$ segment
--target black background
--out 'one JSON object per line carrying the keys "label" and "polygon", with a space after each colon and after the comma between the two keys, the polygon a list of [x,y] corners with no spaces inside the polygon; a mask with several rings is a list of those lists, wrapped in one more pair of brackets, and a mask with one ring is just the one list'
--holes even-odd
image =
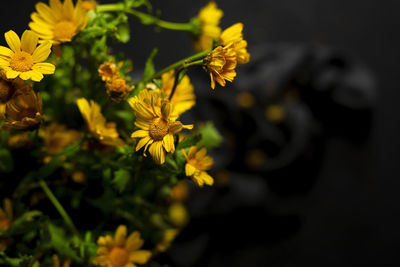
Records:
{"label": "black background", "polygon": [[[217,5],[226,12],[222,22],[222,29],[240,20],[245,24],[245,34],[251,51],[254,46],[265,43],[311,43],[334,47],[362,63],[370,69],[376,81],[377,95],[371,134],[366,144],[358,145],[342,139],[330,138],[326,144],[322,165],[317,183],[306,194],[279,199],[273,205],[278,212],[298,213],[302,224],[295,236],[276,245],[260,244],[244,251],[232,266],[400,266],[398,251],[400,247],[400,196],[398,192],[400,184],[398,150],[400,146],[399,129],[399,73],[398,69],[400,41],[399,32],[400,24],[399,17],[400,3],[394,0],[376,1],[355,0],[349,1],[294,0],[264,1],[219,0]],[[192,53],[190,37],[182,33],[163,31],[154,35],[154,27],[142,27],[132,18],[132,40],[126,45],[116,45],[116,49],[122,49],[133,59],[135,69],[139,71],[154,46],[158,46],[160,51],[156,61],[158,69]],[[26,29],[36,1],[26,0],[2,1],[0,33],[12,29],[20,34]],[[162,19],[183,23],[196,14],[208,1],[158,0],[152,2],[155,8],[162,10]],[[228,242],[241,242],[233,231]],[[212,266],[225,266],[223,259],[214,262]],[[0,43],[5,46],[5,41],[1,37]],[[238,227],[237,232],[245,231]],[[258,231],[264,231],[261,225]]]}

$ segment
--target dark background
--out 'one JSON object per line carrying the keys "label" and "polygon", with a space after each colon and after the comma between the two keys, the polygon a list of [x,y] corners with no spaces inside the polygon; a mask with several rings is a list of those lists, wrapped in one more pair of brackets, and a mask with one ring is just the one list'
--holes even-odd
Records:
{"label": "dark background", "polygon": [[[400,3],[394,0],[378,1],[355,0],[349,1],[340,0],[332,1],[308,0],[256,1],[218,0],[218,6],[226,12],[221,23],[223,28],[241,20],[245,25],[245,34],[251,52],[253,48],[266,43],[316,44],[335,48],[367,67],[376,83],[376,97],[371,130],[366,141],[360,144],[341,138],[330,137],[324,144],[324,155],[316,183],[306,193],[281,197],[270,195],[267,199],[269,208],[280,214],[295,214],[300,222],[294,234],[277,238],[276,242],[259,242],[248,247],[242,247],[237,233],[247,231],[238,224],[235,234],[224,236],[232,248],[237,241],[237,250],[218,253],[202,266],[251,266],[400,266],[398,251],[400,247],[400,196],[398,192],[400,184],[398,173],[400,168],[398,153],[400,147],[399,130],[399,88],[398,70],[400,39],[398,31],[400,24],[398,16]],[[192,53],[190,37],[182,33],[163,31],[154,35],[154,27],[142,27],[132,18],[132,41],[125,45],[117,45],[116,49],[123,49],[133,61],[135,69],[139,71],[154,46],[158,46],[160,51],[156,61],[158,69]],[[26,29],[36,1],[26,0],[4,1],[0,14],[1,20],[0,33],[12,29],[20,34]],[[184,23],[197,12],[208,1],[158,0],[153,2],[154,8],[162,10],[162,19]],[[261,232],[273,232],[273,229],[265,229],[255,218],[254,226]],[[171,250],[179,252],[179,247]],[[264,221],[261,214],[259,221]],[[182,265],[191,266],[190,262]],[[3,37],[0,43],[5,44]]]}

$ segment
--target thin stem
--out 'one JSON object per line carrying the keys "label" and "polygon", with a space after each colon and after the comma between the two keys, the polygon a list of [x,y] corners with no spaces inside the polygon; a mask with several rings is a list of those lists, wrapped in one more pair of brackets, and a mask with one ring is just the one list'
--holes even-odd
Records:
{"label": "thin stem", "polygon": [[[210,49],[191,56],[181,60],[168,66],[155,74],[153,76],[150,80],[150,81],[154,79],[160,78],[162,75],[163,74],[171,70],[178,68],[182,66],[187,66],[192,62],[201,60],[208,54],[213,50],[211,49]],[[197,61],[196,65],[199,63]]]}
{"label": "thin stem", "polygon": [[41,187],[46,194],[49,199],[60,214],[64,220],[66,224],[70,227],[71,231],[79,238],[80,238],[79,232],[78,231],[73,223],[71,219],[65,210],[55,196],[47,185],[45,181],[44,180],[40,180],[39,183]]}
{"label": "thin stem", "polygon": [[171,93],[169,97],[170,102],[174,94],[178,84],[179,84],[179,77],[181,73],[185,68],[181,67],[183,68],[181,68],[176,72],[174,82],[173,89],[172,87]]}
{"label": "thin stem", "polygon": [[171,30],[184,31],[194,32],[198,29],[191,23],[180,23],[170,22],[162,20],[157,17],[151,15],[134,9],[125,8],[124,3],[117,3],[115,4],[110,4],[98,5],[96,9],[97,12],[113,12],[117,11],[126,13],[134,16],[138,18],[143,24],[150,25],[156,25],[162,28]]}

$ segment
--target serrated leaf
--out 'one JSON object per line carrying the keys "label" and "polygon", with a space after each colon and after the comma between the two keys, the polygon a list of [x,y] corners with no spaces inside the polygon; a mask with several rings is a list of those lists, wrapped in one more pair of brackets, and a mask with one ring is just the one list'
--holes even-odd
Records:
{"label": "serrated leaf", "polygon": [[112,182],[116,186],[117,190],[121,193],[126,187],[131,177],[130,174],[130,172],[124,169],[120,169],[120,170],[114,172],[114,178]]}
{"label": "serrated leaf", "polygon": [[158,49],[156,48],[154,48],[151,53],[146,62],[144,71],[143,76],[143,81],[150,81],[150,80],[155,73],[154,63],[153,62],[154,58],[157,54],[158,53]]}

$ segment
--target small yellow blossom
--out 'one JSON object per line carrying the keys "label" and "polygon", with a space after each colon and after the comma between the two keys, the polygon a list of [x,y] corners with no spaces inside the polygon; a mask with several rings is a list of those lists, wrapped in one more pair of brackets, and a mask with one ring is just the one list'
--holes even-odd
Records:
{"label": "small yellow blossom", "polygon": [[77,102],[78,107],[87,125],[89,132],[101,143],[105,145],[110,146],[119,147],[124,145],[124,143],[119,137],[116,127],[115,123],[109,122],[107,124],[106,120],[102,114],[100,106],[92,100],[90,100],[90,104],[85,98],[79,98]]}
{"label": "small yellow blossom", "polygon": [[144,156],[147,148],[154,160],[159,164],[163,164],[165,161],[165,154],[175,152],[174,135],[184,129],[192,129],[193,125],[184,125],[170,116],[173,107],[171,105],[168,100],[164,99],[163,98],[160,90],[142,90],[138,95],[128,101],[134,111],[136,118],[135,125],[141,129],[136,131],[130,136],[133,138],[140,138],[139,142],[137,143],[136,150],[137,151],[144,147]]}
{"label": "small yellow blossom", "polygon": [[138,266],[135,264],[146,264],[152,255],[150,251],[146,250],[140,250],[144,242],[141,238],[139,232],[135,231],[127,237],[127,227],[121,224],[117,229],[114,238],[109,235],[99,237],[97,242],[99,246],[97,253],[98,257],[93,260],[93,265],[112,267],[133,267]]}
{"label": "small yellow blossom", "polygon": [[58,256],[59,255],[53,254],[52,258],[53,262],[53,267],[70,267],[71,263],[71,259],[69,259],[69,258],[65,260],[63,264],[61,266],[60,260]]}
{"label": "small yellow blossom", "polygon": [[114,76],[112,80],[106,83],[106,88],[107,88],[106,92],[110,99],[116,102],[120,102],[126,99],[131,91],[134,89],[134,86],[129,86],[124,78],[118,76]]}
{"label": "small yellow blossom", "polygon": [[44,141],[44,148],[48,154],[53,155],[60,152],[64,150],[67,146],[72,144],[83,138],[83,133],[71,129],[67,129],[65,125],[61,125],[53,121],[52,123],[43,129],[39,130],[39,135]]}
{"label": "small yellow blossom", "polygon": [[74,181],[76,183],[82,184],[86,183],[87,179],[87,177],[84,172],[80,171],[75,171],[72,175],[72,181]]}
{"label": "small yellow blossom", "polygon": [[92,11],[96,10],[97,2],[93,0],[84,0],[83,2],[82,0],[81,6],[82,8],[85,12]]}
{"label": "small yellow blossom", "polygon": [[216,48],[209,54],[208,54],[204,60],[206,69],[210,75],[211,83],[211,88],[215,90],[215,82],[218,82],[222,86],[226,86],[226,81],[232,82],[236,76],[236,72],[235,69],[237,65],[236,57],[236,53],[233,47],[233,43],[228,44],[230,45],[224,47],[220,46]]}
{"label": "small yellow blossom", "polygon": [[32,141],[28,132],[23,132],[23,133],[12,135],[9,136],[8,141],[8,146],[11,148],[17,149],[22,148],[30,148],[28,147],[32,146]]}
{"label": "small yellow blossom", "polygon": [[58,0],[51,0],[49,5],[40,2],[35,5],[36,11],[30,15],[32,20],[29,24],[29,27],[38,34],[41,39],[48,40],[54,44],[58,44],[71,41],[76,34],[86,27],[89,19],[86,15],[86,11],[82,7],[82,1],[78,0],[75,8],[72,0],[66,0],[62,3]]}
{"label": "small yellow blossom", "polygon": [[155,250],[157,252],[165,252],[170,246],[173,241],[179,233],[179,231],[180,230],[171,228],[172,229],[169,229],[165,230],[161,239],[156,245]]}
{"label": "small yellow blossom", "polygon": [[195,50],[201,51],[211,49],[213,44],[213,40],[218,38],[221,33],[221,29],[219,26],[220,21],[223,15],[223,11],[217,7],[217,5],[214,1],[210,1],[208,5],[202,8],[198,15],[199,22],[200,20],[201,30],[200,35],[195,43]]}
{"label": "small yellow blossom", "polygon": [[[13,211],[12,204],[10,199],[7,198],[3,200],[3,208],[0,208],[0,232],[5,231],[12,225],[13,219]],[[11,241],[7,238],[0,237],[0,251],[5,251],[8,246],[10,242]]]}
{"label": "small yellow blossom", "polygon": [[181,202],[185,200],[188,196],[189,192],[187,183],[185,182],[187,181],[179,181],[171,190],[171,200],[175,202]]}
{"label": "small yellow blossom", "polygon": [[169,217],[173,225],[180,228],[183,227],[188,223],[189,219],[189,215],[186,208],[183,204],[179,202],[175,202],[170,206],[168,211]]}
{"label": "small yellow blossom", "polygon": [[107,82],[112,80],[115,76],[118,76],[119,78],[119,72],[118,68],[114,62],[112,61],[114,60],[110,60],[100,65],[99,69],[98,67],[98,72],[103,81]]}
{"label": "small yellow blossom", "polygon": [[205,184],[208,185],[213,185],[214,181],[213,179],[206,171],[211,169],[213,167],[214,163],[213,159],[207,155],[207,151],[205,147],[199,150],[197,146],[192,146],[189,150],[188,154],[186,154],[185,150],[182,150],[187,162],[185,166],[185,170],[186,176],[191,177],[192,181],[196,184],[201,187]]}
{"label": "small yellow blossom", "polygon": [[4,46],[0,46],[0,68],[3,69],[7,79],[14,79],[18,77],[24,80],[41,81],[43,78],[43,74],[53,74],[55,70],[54,64],[42,62],[47,59],[51,52],[51,42],[44,42],[37,47],[39,37],[32,31],[26,30],[20,39],[14,31],[8,31],[5,35],[6,42],[10,48]]}
{"label": "small yellow blossom", "polygon": [[273,122],[274,123],[278,123],[284,120],[284,119],[286,115],[285,109],[280,105],[270,105],[266,108],[265,113],[265,115],[269,121]]}
{"label": "small yellow blossom", "polygon": [[243,40],[243,33],[242,35],[243,27],[243,23],[237,23],[223,31],[220,37],[220,42],[222,46],[227,46],[232,43],[233,45],[234,50],[236,53],[237,60],[237,64],[245,64],[249,62],[250,60],[250,55],[247,50],[247,41]]}
{"label": "small yellow blossom", "polygon": [[0,112],[0,119],[4,120],[3,129],[10,130],[10,129],[23,130],[30,130],[34,129],[39,126],[42,120],[42,99],[39,92],[36,95],[31,86],[29,91],[24,91],[26,90],[21,90],[14,94],[13,98],[5,104],[5,112]]}
{"label": "small yellow blossom", "polygon": [[[195,105],[196,101],[196,97],[194,93],[194,87],[191,82],[189,76],[185,75],[177,86],[173,95],[170,101],[174,108],[171,117],[178,117],[186,111],[190,109]],[[166,98],[169,98],[171,93],[175,82],[175,74],[174,70],[170,70],[172,71],[166,73],[162,75],[162,87],[161,89],[166,96]]]}

